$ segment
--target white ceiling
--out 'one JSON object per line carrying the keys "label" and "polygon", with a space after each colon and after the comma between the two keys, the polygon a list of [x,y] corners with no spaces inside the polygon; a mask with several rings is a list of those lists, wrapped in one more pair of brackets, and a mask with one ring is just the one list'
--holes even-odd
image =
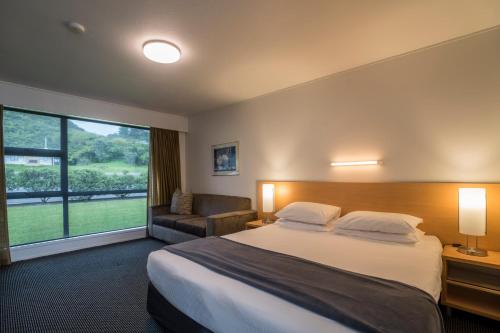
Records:
{"label": "white ceiling", "polygon": [[[397,55],[496,26],[500,24],[500,1],[495,0],[287,0],[46,0],[0,0],[0,79],[32,86],[172,113],[187,114],[213,109],[308,81],[337,72]],[[151,62],[142,56],[141,46],[147,39],[167,39],[182,48],[183,56],[179,63],[163,65]],[[66,30],[62,23],[69,19],[86,25],[87,31],[84,35],[75,35]]]}

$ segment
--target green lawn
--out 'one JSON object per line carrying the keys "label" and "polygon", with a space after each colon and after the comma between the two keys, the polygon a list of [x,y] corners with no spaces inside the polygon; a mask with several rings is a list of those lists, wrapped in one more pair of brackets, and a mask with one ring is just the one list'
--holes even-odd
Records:
{"label": "green lawn", "polygon": [[68,165],[69,170],[85,169],[98,170],[107,173],[121,173],[125,171],[132,173],[147,173],[148,167],[147,165],[143,166],[138,166],[131,164],[126,163],[122,161],[112,161],[114,162],[100,163],[94,163],[86,165]]}
{"label": "green lawn", "polygon": [[[70,170],[88,169],[101,171],[107,173],[122,173],[125,171],[131,173],[147,173],[148,169],[147,165],[142,166],[138,166],[131,164],[126,163],[122,161],[112,161],[114,162],[100,163],[93,163],[85,165],[69,165],[68,168]],[[12,169],[16,171],[20,171],[26,168],[33,168],[37,167],[50,168],[59,171],[60,166],[31,166],[11,164],[6,164],[6,167]]]}
{"label": "green lawn", "polygon": [[[69,228],[70,236],[74,236],[141,226],[146,225],[146,198],[138,198],[134,199],[108,200],[81,202],[69,202]],[[16,245],[61,238],[63,237],[63,228],[62,207],[60,203],[14,206],[8,206],[9,237],[11,246]]]}
{"label": "green lawn", "polygon": [[19,172],[25,169],[42,168],[51,169],[59,172],[60,168],[60,166],[59,165],[41,166],[26,165],[14,164],[7,164],[9,163],[5,164],[6,169],[11,169],[17,172]]}

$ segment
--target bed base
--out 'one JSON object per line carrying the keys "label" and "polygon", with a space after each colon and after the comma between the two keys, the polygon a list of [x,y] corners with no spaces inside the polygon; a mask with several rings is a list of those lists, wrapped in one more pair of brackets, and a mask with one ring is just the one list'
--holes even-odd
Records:
{"label": "bed base", "polygon": [[154,286],[150,281],[148,287],[147,306],[147,310],[152,317],[164,328],[169,332],[176,333],[211,333],[213,332],[201,325],[179,310],[166,300]]}

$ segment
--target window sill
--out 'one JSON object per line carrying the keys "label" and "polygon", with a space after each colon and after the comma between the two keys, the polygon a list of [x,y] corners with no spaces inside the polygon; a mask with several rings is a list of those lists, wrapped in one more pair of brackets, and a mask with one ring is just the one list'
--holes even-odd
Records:
{"label": "window sill", "polygon": [[106,245],[115,243],[144,238],[146,237],[146,226],[128,229],[74,237],[43,242],[31,244],[22,245],[11,247],[11,258],[13,262],[31,259],[55,254],[69,252],[93,247]]}

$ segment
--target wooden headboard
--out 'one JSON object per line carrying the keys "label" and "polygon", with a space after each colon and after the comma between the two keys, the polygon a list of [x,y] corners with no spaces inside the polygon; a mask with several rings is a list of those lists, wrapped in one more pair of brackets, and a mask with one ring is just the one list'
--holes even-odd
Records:
{"label": "wooden headboard", "polygon": [[500,251],[500,184],[482,183],[412,183],[408,182],[400,183],[352,183],[330,182],[300,181],[257,181],[257,205],[259,217],[263,217],[262,208],[262,183],[275,183],[275,211],[279,210],[291,202],[300,201],[308,201],[335,205],[342,208],[342,215],[355,210],[367,210],[405,213],[424,218],[424,223],[418,227],[428,234],[435,235],[440,239],[443,244],[458,243],[465,243],[465,236],[458,233],[458,187],[482,187],[487,189],[487,235],[479,238],[479,246],[487,249]]}

